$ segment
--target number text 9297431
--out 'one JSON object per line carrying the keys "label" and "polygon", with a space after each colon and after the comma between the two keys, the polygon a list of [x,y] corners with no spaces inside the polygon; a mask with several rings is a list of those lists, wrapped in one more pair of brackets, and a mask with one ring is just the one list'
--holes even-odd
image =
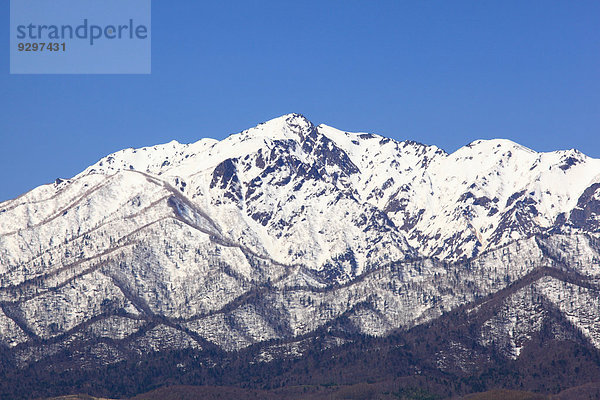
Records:
{"label": "number text 9297431", "polygon": [[18,51],[22,51],[31,52],[29,51],[37,52],[48,51],[53,52],[66,51],[66,43],[50,42],[29,43],[25,43],[18,43],[17,47]]}

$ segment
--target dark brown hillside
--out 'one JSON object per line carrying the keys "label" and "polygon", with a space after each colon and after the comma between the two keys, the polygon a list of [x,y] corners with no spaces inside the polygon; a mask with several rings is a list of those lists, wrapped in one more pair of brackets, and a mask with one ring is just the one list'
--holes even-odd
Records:
{"label": "dark brown hillside", "polygon": [[547,400],[550,398],[544,395],[528,392],[496,389],[487,392],[477,393],[468,395],[461,398],[460,400]]}
{"label": "dark brown hillside", "polygon": [[[393,382],[380,382],[378,383],[365,383],[343,386],[299,386],[268,390],[244,389],[235,387],[213,386],[168,386],[135,396],[128,400],[193,400],[200,399],[213,400],[220,399],[249,400],[258,398],[268,400],[317,400],[358,399],[433,400],[442,398],[419,389],[403,389]],[[484,392],[473,393],[460,397],[453,397],[452,400],[592,400],[600,398],[600,383],[592,383],[568,389],[556,395],[547,395],[523,391],[500,389],[494,389]],[[112,400],[84,395],[73,395],[53,398],[47,400]]]}

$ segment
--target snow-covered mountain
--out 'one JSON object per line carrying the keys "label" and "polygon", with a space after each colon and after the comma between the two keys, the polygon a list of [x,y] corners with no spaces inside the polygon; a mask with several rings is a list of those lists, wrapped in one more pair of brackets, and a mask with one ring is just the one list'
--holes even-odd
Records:
{"label": "snow-covered mountain", "polygon": [[[150,351],[181,348],[234,350],[276,339],[297,340],[320,329],[381,335],[432,320],[445,312],[513,287],[520,288],[505,299],[507,310],[491,315],[481,326],[481,346],[497,346],[508,357],[515,357],[546,315],[540,304],[552,304],[600,350],[600,310],[598,302],[600,270],[600,162],[575,150],[539,153],[507,140],[476,141],[449,155],[439,148],[408,141],[400,142],[369,133],[349,133],[324,125],[316,126],[299,114],[288,114],[219,141],[206,138],[192,144],[171,143],[139,149],[128,149],[109,155],[71,179],[59,179],[0,205],[0,344],[9,350],[20,366],[66,351],[84,364],[92,358],[110,363]],[[274,358],[267,347],[263,357]]]}

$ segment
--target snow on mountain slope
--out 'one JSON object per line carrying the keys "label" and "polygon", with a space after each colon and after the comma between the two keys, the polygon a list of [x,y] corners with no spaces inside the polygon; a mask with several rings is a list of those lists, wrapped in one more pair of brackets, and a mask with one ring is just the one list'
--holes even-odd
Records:
{"label": "snow on mountain slope", "polygon": [[[385,245],[398,250],[389,257],[418,254],[451,260],[469,258],[488,248],[500,246],[514,240],[544,231],[555,224],[559,215],[571,213],[585,189],[600,181],[600,161],[591,159],[575,150],[538,153],[507,140],[476,141],[449,155],[436,147],[408,141],[399,142],[368,133],[348,133],[323,125],[315,126],[297,113],[272,120],[218,142],[207,138],[188,146],[175,142],[138,150],[129,149],[110,155],[87,169],[78,176],[132,169],[161,176],[230,227],[229,234],[231,238],[285,263],[302,263],[318,269],[332,261],[330,256],[356,259],[358,273],[368,267],[369,262],[360,255],[370,252],[369,260],[384,262],[386,257],[372,257],[382,249],[358,245],[370,240],[358,228],[349,233],[346,225],[375,224],[379,231],[392,230]],[[340,213],[332,204],[347,211]],[[311,236],[310,245],[303,239]]]}
{"label": "snow on mountain slope", "polygon": [[[510,241],[544,231],[555,224],[559,214],[573,209],[584,190],[597,181],[600,163],[576,151],[545,153],[538,153],[506,140],[478,141],[460,149],[430,168],[429,172],[438,201],[438,206],[425,210],[422,218],[429,221],[423,230],[418,227],[417,237],[426,237],[428,242],[440,233],[444,249],[436,242],[431,254],[438,254],[445,258],[464,254],[468,257],[488,248],[503,245]],[[470,233],[460,241],[443,239],[450,226],[456,232]]]}
{"label": "snow on mountain slope", "polygon": [[[101,173],[108,174],[118,170],[137,170],[159,176],[176,187],[227,229],[225,233],[231,239],[244,244],[256,252],[288,264],[300,263],[329,276],[338,266],[345,265],[337,278],[346,279],[377,263],[401,259],[414,253],[405,241],[404,234],[394,230],[384,212],[362,201],[353,194],[350,176],[358,172],[345,153],[304,118],[298,115],[289,115],[265,123],[219,142],[204,140],[191,145],[181,145],[175,142],[138,150],[125,150],[106,157],[78,176]],[[375,229],[365,229],[366,225]]]}
{"label": "snow on mountain slope", "polygon": [[[220,141],[205,138],[188,146],[175,142],[139,149],[127,149],[107,156],[72,179],[41,187],[12,201],[1,203],[2,269],[53,252],[53,244],[74,238],[105,223],[110,214],[118,225],[128,202],[149,205],[169,195],[164,187],[175,190],[208,217],[226,239],[244,246],[256,254],[289,265],[299,264],[314,271],[322,278],[344,282],[380,264],[420,256],[449,260],[468,259],[487,249],[502,246],[514,240],[570,224],[594,224],[597,201],[589,188],[600,181],[600,160],[591,159],[574,150],[538,153],[507,140],[476,141],[449,155],[436,147],[408,141],[398,142],[372,134],[343,132],[324,125],[316,126],[298,114],[290,114],[275,119]],[[152,207],[139,218],[148,218],[149,212],[161,207]],[[587,188],[586,205],[580,199]]]}
{"label": "snow on mountain slope", "polygon": [[556,224],[560,213],[567,213],[576,208],[579,199],[586,189],[600,180],[600,160],[591,159],[576,150],[539,153],[507,140],[500,139],[474,142],[449,155],[434,146],[427,146],[409,141],[398,142],[375,135],[347,133],[322,125],[317,128],[346,151],[360,171],[353,182],[363,199],[385,211],[399,229],[407,233],[410,244],[424,255],[451,260],[473,257],[483,250],[504,245],[511,241],[541,232]]}

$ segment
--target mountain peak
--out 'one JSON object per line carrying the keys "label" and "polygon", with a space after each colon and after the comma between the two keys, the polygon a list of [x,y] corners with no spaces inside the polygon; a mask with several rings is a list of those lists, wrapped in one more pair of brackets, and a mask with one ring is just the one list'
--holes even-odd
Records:
{"label": "mountain peak", "polygon": [[302,114],[298,113],[287,113],[289,114],[285,114],[280,118],[285,118],[285,120],[292,123],[300,121],[303,121],[309,123],[311,122]]}
{"label": "mountain peak", "polygon": [[276,127],[280,127],[284,130],[300,136],[302,140],[308,134],[314,131],[315,127],[311,121],[301,114],[295,113],[290,113],[274,119],[266,123],[275,125]]}
{"label": "mountain peak", "polygon": [[298,113],[289,113],[272,119],[265,122],[259,124],[258,126],[279,126],[302,127],[312,127],[313,125],[311,121],[303,115]]}

